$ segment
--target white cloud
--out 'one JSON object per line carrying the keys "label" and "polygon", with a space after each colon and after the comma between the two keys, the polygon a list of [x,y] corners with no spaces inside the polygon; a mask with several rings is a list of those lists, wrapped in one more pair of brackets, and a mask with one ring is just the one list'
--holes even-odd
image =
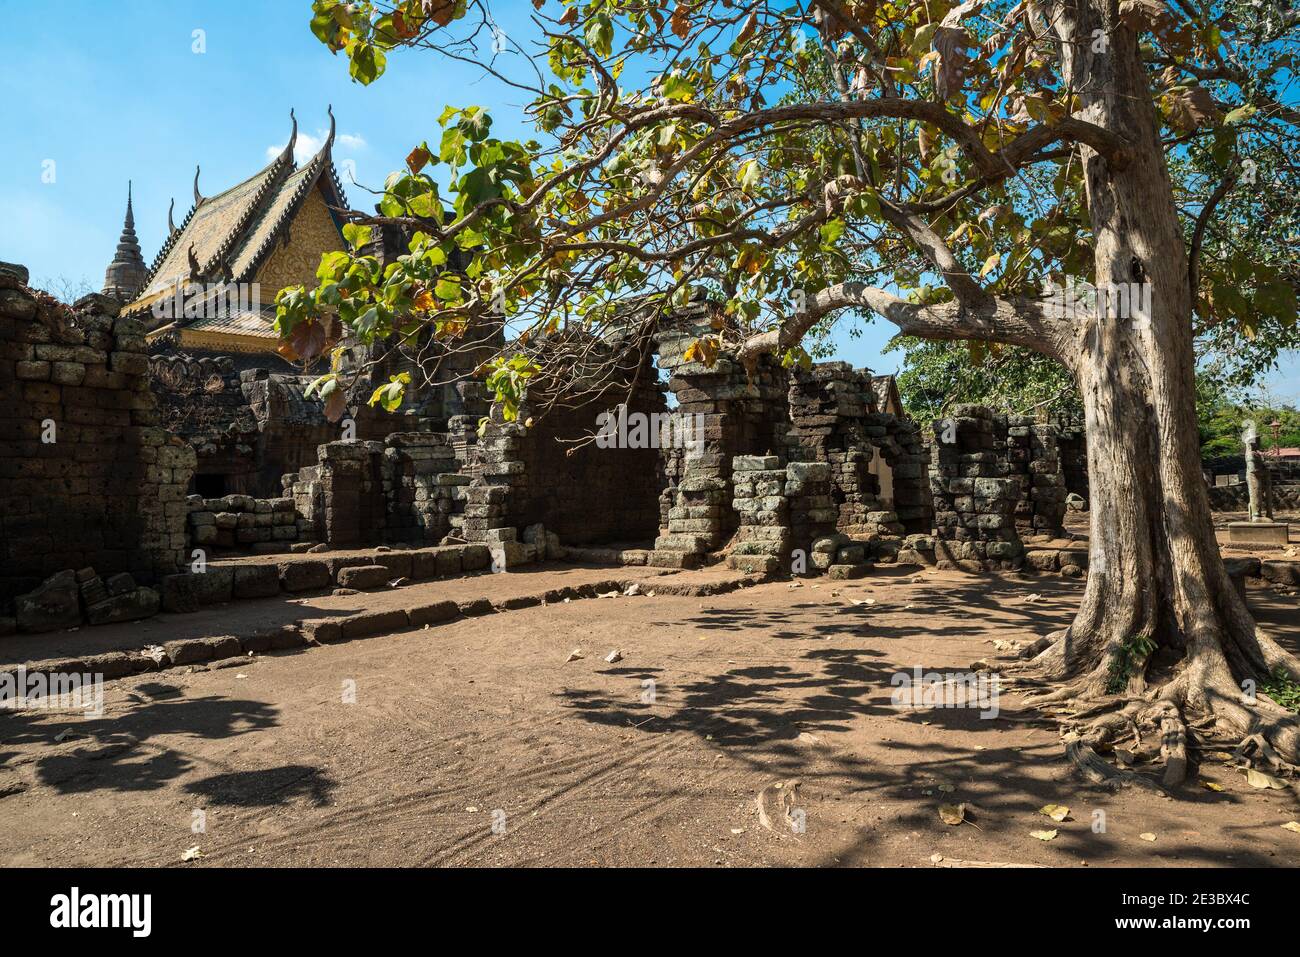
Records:
{"label": "white cloud", "polygon": [[[325,129],[319,129],[316,135],[300,130],[295,143],[294,160],[300,164],[314,155],[321,149],[328,134]],[[363,149],[367,145],[363,135],[339,132],[336,136],[336,149],[343,151],[355,151]],[[271,160],[284,149],[285,143],[266,147],[266,157]]]}

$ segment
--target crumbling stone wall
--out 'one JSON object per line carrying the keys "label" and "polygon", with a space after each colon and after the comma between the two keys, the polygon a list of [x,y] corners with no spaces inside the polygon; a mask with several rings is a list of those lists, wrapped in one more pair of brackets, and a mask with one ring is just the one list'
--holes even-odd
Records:
{"label": "crumbling stone wall", "polygon": [[[921,425],[908,418],[885,413],[878,413],[869,417],[866,428],[880,455],[890,468],[892,480],[892,497],[883,504],[892,505],[892,511],[901,531],[896,533],[890,525],[885,528],[892,534],[928,534],[933,526],[935,509],[928,481],[930,454]],[[883,436],[877,432],[883,428]]]}
{"label": "crumbling stone wall", "polygon": [[[853,370],[847,363],[831,362],[795,371],[790,377],[789,402],[796,455],[807,460],[829,462],[832,475],[831,493],[838,511],[837,526],[843,534],[861,536],[900,535],[910,531],[930,531],[932,511],[926,479],[928,458],[919,427],[909,420],[878,411],[871,375],[865,370]],[[872,466],[875,459],[884,460],[892,480],[888,496],[883,496],[880,480]]]}
{"label": "crumbling stone wall", "polygon": [[187,499],[189,532],[191,545],[198,548],[258,551],[284,550],[301,536],[294,498],[257,499],[246,495],[230,495],[219,498],[191,496]]}
{"label": "crumbling stone wall", "polygon": [[388,541],[415,544],[438,542],[451,531],[453,516],[464,497],[463,487],[469,483],[470,477],[457,474],[455,451],[445,435],[434,433],[394,433],[385,441],[383,475],[387,512],[383,534]]}
{"label": "crumbling stone wall", "polygon": [[1085,430],[1082,424],[1071,420],[1060,419],[1055,422],[1057,429],[1057,440],[1065,489],[1068,494],[1076,494],[1087,500],[1089,496],[1089,483],[1087,459],[1087,450]]}
{"label": "crumbling stone wall", "polygon": [[0,263],[0,401],[6,410],[0,425],[0,603],[30,589],[58,570],[92,566],[102,574],[127,572],[146,582],[176,570],[185,553],[186,490],[196,462],[193,449],[160,427],[160,416],[148,383],[148,359],[141,326],[133,320],[117,317],[117,303],[98,295],[86,296],[72,310],[29,288],[26,268]]}
{"label": "crumbling stone wall", "polygon": [[936,437],[931,447],[930,482],[935,508],[935,553],[937,560],[973,570],[991,567],[1012,568],[1020,566],[1023,548],[1015,525],[1015,509],[1021,493],[1021,480],[1005,456],[1006,422],[984,406],[964,405],[954,408],[951,418],[934,423]]}
{"label": "crumbling stone wall", "polygon": [[1021,478],[1020,494],[1015,509],[1016,526],[1022,538],[1038,535],[1058,536],[1062,534],[1067,494],[1059,451],[1057,426],[1047,423],[1037,423],[1029,416],[1011,416],[1006,419],[1007,424],[1006,455]]}
{"label": "crumbling stone wall", "polygon": [[669,373],[668,389],[675,395],[681,415],[702,416],[702,449],[686,454],[674,501],[668,512],[668,524],[655,541],[655,563],[680,566],[683,555],[701,555],[724,545],[740,525],[736,511],[721,506],[731,501],[731,471],[734,458],[740,455],[776,456],[780,464],[787,460],[791,444],[787,373],[771,355],[761,355],[751,373],[726,352],[718,355],[712,365],[684,358],[692,342],[714,332],[711,324],[717,307],[704,301],[680,310],[658,335],[659,368]]}
{"label": "crumbling stone wall", "polygon": [[318,447],[318,463],[283,477],[283,487],[301,522],[299,536],[341,548],[400,543],[414,546],[437,543],[449,534],[460,534],[469,476],[458,474],[455,452],[446,436],[438,433],[393,433],[383,441],[334,441]]}

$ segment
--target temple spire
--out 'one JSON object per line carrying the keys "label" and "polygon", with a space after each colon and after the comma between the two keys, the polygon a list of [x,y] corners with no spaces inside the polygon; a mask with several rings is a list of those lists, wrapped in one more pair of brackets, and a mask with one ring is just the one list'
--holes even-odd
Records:
{"label": "temple spire", "polygon": [[148,269],[143,259],[135,230],[132,195],[132,184],[128,182],[128,199],[122,232],[112,261],[106,271],[103,294],[124,303],[133,301],[138,295],[148,275]]}

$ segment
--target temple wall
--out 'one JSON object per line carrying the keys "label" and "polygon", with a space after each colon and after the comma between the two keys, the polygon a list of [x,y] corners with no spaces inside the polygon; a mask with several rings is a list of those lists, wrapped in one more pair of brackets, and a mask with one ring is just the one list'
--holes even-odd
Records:
{"label": "temple wall", "polygon": [[98,296],[86,296],[71,310],[27,288],[27,269],[0,263],[0,400],[7,412],[0,422],[0,600],[5,602],[57,571],[92,566],[101,574],[128,572],[144,582],[175,571],[185,554],[186,490],[196,462],[193,449],[164,429],[148,380],[149,361],[140,324],[117,316],[117,304]]}

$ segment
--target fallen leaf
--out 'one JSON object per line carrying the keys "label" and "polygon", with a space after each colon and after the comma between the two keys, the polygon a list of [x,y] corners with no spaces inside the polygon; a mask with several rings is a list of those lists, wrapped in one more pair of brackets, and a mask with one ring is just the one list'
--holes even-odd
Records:
{"label": "fallen leaf", "polygon": [[1246,769],[1246,774],[1247,782],[1253,787],[1260,789],[1276,789],[1280,790],[1285,789],[1286,785],[1283,781],[1273,776],[1255,769]]}
{"label": "fallen leaf", "polygon": [[938,813],[941,820],[944,824],[951,826],[960,825],[965,819],[966,804],[959,804],[955,805],[940,805],[938,809]]}
{"label": "fallen leaf", "polygon": [[1223,786],[1213,781],[1203,779],[1199,781],[1200,786],[1207,790],[1218,792],[1224,791]]}
{"label": "fallen leaf", "polygon": [[618,650],[614,648],[603,660],[608,663],[615,663],[623,659],[623,654]]}
{"label": "fallen leaf", "polygon": [[582,659],[585,657],[580,648],[575,648],[566,660],[566,662],[570,662]]}
{"label": "fallen leaf", "polygon": [[1140,839],[1149,842],[1156,842],[1156,834],[1148,832],[1144,832],[1139,835]]}
{"label": "fallen leaf", "polygon": [[1281,825],[1282,828],[1296,833],[1300,833],[1300,822],[1293,820]]}
{"label": "fallen leaf", "polygon": [[203,856],[202,852],[199,846],[196,845],[187,849],[181,854],[181,862],[189,862],[197,859]]}
{"label": "fallen leaf", "polygon": [[1068,819],[1069,815],[1069,807],[1056,804],[1048,804],[1039,809],[1041,814],[1043,814],[1058,822],[1062,822]]}
{"label": "fallen leaf", "polygon": [[1049,830],[1037,830],[1029,832],[1031,836],[1041,841],[1050,841],[1055,839],[1059,833],[1057,829]]}

